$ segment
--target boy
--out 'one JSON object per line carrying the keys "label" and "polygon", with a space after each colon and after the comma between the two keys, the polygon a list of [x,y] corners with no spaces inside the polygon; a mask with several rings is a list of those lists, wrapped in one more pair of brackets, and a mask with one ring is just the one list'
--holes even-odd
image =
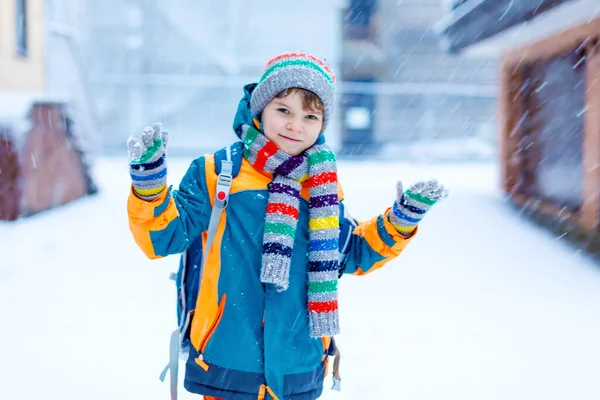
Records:
{"label": "boy", "polygon": [[[436,181],[418,183],[405,193],[399,181],[397,185],[397,198],[392,208],[372,220],[358,224],[344,211],[343,194],[337,181],[335,156],[325,144],[323,133],[333,113],[335,77],[324,61],[305,53],[287,53],[270,60],[258,84],[247,85],[234,120],[234,131],[241,140],[237,176],[232,180],[227,210],[222,216],[211,249],[204,248],[205,261],[190,336],[192,344],[186,365],[185,388],[194,393],[228,400],[271,399],[313,400],[321,396],[331,338],[339,332],[337,293],[337,280],[344,273],[362,275],[371,272],[399,254],[414,236],[418,222],[432,205],[448,194]],[[141,141],[131,138],[128,143],[132,184],[128,205],[130,227],[136,241],[149,258],[184,252],[199,234],[206,240],[211,210],[216,194],[217,165],[212,154],[194,160],[176,191],[167,190],[165,152],[168,135],[156,125],[143,133]]]}

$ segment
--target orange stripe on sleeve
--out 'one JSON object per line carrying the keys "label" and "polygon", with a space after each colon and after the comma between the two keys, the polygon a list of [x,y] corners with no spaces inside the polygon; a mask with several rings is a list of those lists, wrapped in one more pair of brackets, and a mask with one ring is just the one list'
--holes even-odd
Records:
{"label": "orange stripe on sleeve", "polygon": [[[131,187],[127,205],[129,226],[135,241],[145,254],[151,259],[162,258],[156,255],[152,243],[150,236],[150,231],[159,231],[165,228],[171,222],[178,217],[178,213],[176,205],[172,196],[171,197],[168,190],[163,191],[157,198],[151,201],[146,201],[139,198],[133,193],[133,187]],[[154,216],[155,209],[165,201],[168,194],[170,196],[169,203],[165,211],[158,216]]]}
{"label": "orange stripe on sleeve", "polygon": [[378,233],[377,224],[378,217],[375,217],[368,221],[360,223],[355,229],[353,233],[357,234],[365,239],[371,248],[385,258],[375,263],[366,271],[358,267],[354,275],[360,276],[369,274],[383,266],[392,259],[396,257],[401,253],[414,237],[418,230],[418,226],[411,237],[406,238],[398,232],[388,220],[387,214],[392,211],[389,207],[383,214],[384,226],[387,232],[396,243],[392,246],[388,246],[381,238]]}
{"label": "orange stripe on sleeve", "polygon": [[354,233],[359,235],[365,239],[372,248],[384,257],[394,257],[398,256],[415,235],[418,229],[417,227],[412,237],[406,238],[397,231],[394,228],[388,220],[387,216],[391,209],[392,208],[388,208],[383,215],[384,226],[389,235],[397,242],[391,247],[386,244],[381,238],[378,233],[377,224],[378,217],[375,217],[370,220],[361,223],[355,228]]}

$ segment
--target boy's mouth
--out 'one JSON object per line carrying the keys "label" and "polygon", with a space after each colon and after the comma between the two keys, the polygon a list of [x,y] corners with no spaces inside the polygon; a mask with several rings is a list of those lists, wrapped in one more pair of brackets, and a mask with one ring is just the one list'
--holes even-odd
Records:
{"label": "boy's mouth", "polygon": [[279,135],[279,136],[290,141],[294,142],[298,143],[296,142],[301,142],[301,140],[294,139],[284,135],[280,134]]}

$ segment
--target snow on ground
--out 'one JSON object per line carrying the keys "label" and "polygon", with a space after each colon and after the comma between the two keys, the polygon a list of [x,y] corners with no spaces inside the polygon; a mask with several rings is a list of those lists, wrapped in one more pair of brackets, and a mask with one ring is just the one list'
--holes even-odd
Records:
{"label": "snow on ground", "polygon": [[[420,178],[437,177],[452,190],[449,199],[435,207],[423,222],[418,236],[398,259],[371,275],[363,277],[344,276],[340,284],[342,334],[337,338],[341,351],[342,393],[331,392],[329,376],[323,399],[497,400],[516,399],[600,399],[597,370],[600,353],[600,268],[568,244],[522,220],[503,200],[497,185],[497,170],[491,164],[423,165],[368,162],[341,162],[339,167],[349,209],[357,219],[367,219],[385,209],[393,202],[397,177],[409,184]],[[170,389],[157,378],[168,359],[168,338],[175,325],[174,285],[167,277],[177,266],[178,256],[154,261],[146,260],[128,232],[126,208],[129,181],[125,159],[101,158],[95,170],[101,191],[97,196],[80,200],[61,208],[13,223],[0,224],[0,399],[118,400],[123,399],[168,400]],[[190,159],[170,159],[170,176],[176,185],[189,163]],[[182,392],[181,399],[199,398]]]}

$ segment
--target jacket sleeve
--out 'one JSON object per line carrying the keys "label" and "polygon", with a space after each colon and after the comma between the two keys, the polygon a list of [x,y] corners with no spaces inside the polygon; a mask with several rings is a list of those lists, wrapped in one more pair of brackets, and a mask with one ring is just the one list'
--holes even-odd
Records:
{"label": "jacket sleeve", "polygon": [[145,201],[139,198],[130,190],[127,207],[128,211],[129,227],[137,244],[149,258],[154,259],[183,252],[201,233],[207,230],[212,208],[206,184],[205,165],[205,157],[200,157],[192,162],[180,184],[179,190],[172,190],[172,186],[153,201]]}
{"label": "jacket sleeve", "polygon": [[417,233],[416,229],[411,237],[405,238],[394,228],[388,220],[387,214],[391,210],[389,209],[382,214],[367,221],[359,222],[350,216],[342,201],[340,205],[340,251],[341,255],[340,270],[340,275],[343,273],[357,275],[364,275],[379,269],[392,259],[398,256]]}

